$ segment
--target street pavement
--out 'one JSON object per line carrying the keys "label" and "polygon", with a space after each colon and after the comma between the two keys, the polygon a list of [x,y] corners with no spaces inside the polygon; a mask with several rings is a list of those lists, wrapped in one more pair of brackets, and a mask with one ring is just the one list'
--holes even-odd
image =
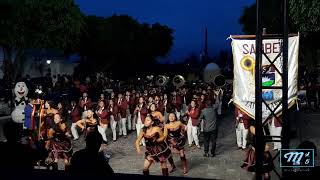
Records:
{"label": "street pavement", "polygon": [[[219,132],[217,141],[216,156],[212,158],[210,157],[203,157],[203,144],[200,150],[194,146],[190,148],[186,146],[186,154],[189,166],[189,173],[184,176],[182,169],[182,165],[178,154],[174,154],[174,160],[178,170],[170,174],[170,176],[174,176],[198,178],[236,180],[248,180],[254,178],[253,174],[240,168],[245,155],[245,151],[237,150],[233,115],[231,111],[224,114],[224,118],[219,124]],[[132,132],[126,137],[128,138],[120,137],[117,142],[112,142],[111,128],[107,129],[107,136],[109,140],[108,145],[104,145],[101,147],[104,152],[111,155],[109,163],[116,173],[142,174],[144,155],[137,155],[135,148],[136,133]],[[320,140],[320,133],[319,129],[320,125],[320,113],[305,113],[300,112],[292,114],[289,118],[291,122],[291,130],[295,131],[295,137],[291,141],[290,147],[293,148],[295,147],[304,140],[309,140],[315,143],[319,150]],[[82,136],[78,141],[73,141],[74,152],[82,148],[86,145]],[[161,175],[160,163],[156,163],[151,166],[150,173],[152,175]],[[278,158],[276,158],[275,163],[277,171],[281,174],[281,171],[278,162]],[[271,172],[272,179],[279,179],[274,172]],[[316,165],[319,165],[320,160],[318,156],[316,159]],[[203,138],[200,134],[200,141],[201,143]],[[276,153],[272,151],[274,156]],[[144,153],[144,148],[141,149]],[[169,163],[168,166],[170,168]]]}
{"label": "street pavement", "polygon": [[[231,113],[226,113],[220,125],[217,143],[216,153],[216,157],[203,157],[203,144],[200,149],[194,146],[190,148],[186,145],[186,154],[189,166],[189,173],[186,175],[183,174],[182,165],[178,154],[173,155],[178,170],[170,174],[170,176],[185,176],[195,178],[224,179],[235,179],[242,180],[251,179],[253,173],[249,173],[239,167],[240,166],[245,155],[245,152],[237,149],[236,142],[234,123]],[[134,132],[130,133],[127,138],[121,137],[115,142],[112,142],[112,136],[110,128],[107,131],[109,141],[108,145],[103,147],[106,153],[110,154],[111,156],[109,163],[116,173],[142,174],[144,155],[137,155],[135,148],[136,133]],[[150,173],[152,175],[161,175],[160,163],[156,163],[151,166]],[[74,143],[74,151],[85,146],[82,138],[75,142]],[[200,137],[200,144],[202,141],[202,134]],[[141,149],[144,153],[144,148]]]}
{"label": "street pavement", "polygon": [[[174,159],[178,169],[169,176],[176,176],[198,178],[219,179],[246,180],[251,179],[254,175],[240,168],[246,152],[237,149],[233,115],[232,111],[230,110],[225,112],[222,120],[219,124],[219,130],[217,142],[216,155],[214,158],[203,157],[203,144],[199,150],[195,147],[190,148],[186,146],[186,154],[189,166],[189,173],[185,175],[183,174],[179,155],[174,154]],[[111,156],[109,163],[116,173],[142,174],[144,155],[137,155],[135,149],[136,132],[130,132],[127,138],[121,137],[116,142],[112,142],[112,133],[110,127],[107,131],[107,136],[109,140],[108,145],[104,145],[101,147],[105,153],[110,154]],[[314,142],[316,145],[318,150],[317,154],[319,154],[320,144],[320,111],[315,112],[311,111],[305,112],[302,111],[291,114],[289,118],[290,120],[292,135],[293,138],[290,142],[290,147],[293,148],[297,147],[302,141],[307,140]],[[74,153],[86,146],[82,135],[79,140],[73,142]],[[152,165],[150,172],[151,175],[161,175],[160,165],[157,163]],[[276,157],[275,163],[277,171],[281,174],[281,172],[278,161]],[[320,166],[320,156],[317,155],[315,165]],[[275,173],[271,172],[272,179],[278,179]],[[200,142],[202,142],[203,138],[200,134]],[[275,151],[271,153],[275,156]],[[0,138],[2,133],[0,129]]]}

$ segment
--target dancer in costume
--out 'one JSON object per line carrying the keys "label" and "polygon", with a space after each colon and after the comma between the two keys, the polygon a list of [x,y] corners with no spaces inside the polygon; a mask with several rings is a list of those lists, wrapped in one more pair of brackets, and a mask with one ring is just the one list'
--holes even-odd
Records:
{"label": "dancer in costume", "polygon": [[169,147],[164,140],[164,137],[162,132],[160,128],[156,126],[154,126],[154,120],[152,116],[151,115],[147,115],[144,122],[144,126],[137,139],[135,145],[136,145],[136,149],[138,154],[141,154],[140,145],[140,143],[144,137],[146,145],[146,148],[144,165],[143,174],[145,175],[149,175],[149,169],[153,162],[160,162],[163,176],[168,176],[167,160],[171,155],[171,151]]}
{"label": "dancer in costume", "polygon": [[[251,144],[251,148],[247,151],[246,156],[244,162],[241,166],[241,168],[245,169],[250,172],[256,172],[256,168],[255,166],[256,162],[255,143],[254,144],[255,136],[255,128],[254,126],[250,126],[250,131],[249,131],[252,136],[250,136],[251,138],[252,143]],[[270,180],[270,173],[274,168],[273,159],[271,154],[269,151],[269,146],[264,142],[265,149],[264,153],[263,166],[262,171],[264,180]]]}
{"label": "dancer in costume", "polygon": [[45,140],[47,139],[47,135],[48,131],[52,126],[53,128],[54,123],[53,119],[54,115],[58,113],[58,111],[54,108],[52,107],[54,106],[52,101],[46,101],[44,105],[45,110],[44,113],[44,118],[42,122],[41,120],[40,131],[40,138]]}
{"label": "dancer in costume", "polygon": [[54,117],[54,126],[49,129],[47,137],[48,137],[48,141],[46,143],[46,148],[49,152],[49,156],[48,157],[49,161],[55,164],[55,166],[60,158],[64,159],[65,165],[68,165],[70,159],[72,155],[72,148],[68,133],[66,124],[62,122],[61,115],[59,114],[55,114]]}
{"label": "dancer in costume", "polygon": [[[188,171],[187,166],[187,162],[185,153],[184,146],[186,142],[186,126],[180,121],[178,121],[176,116],[175,113],[169,113],[169,123],[167,123],[164,127],[164,135],[166,139],[166,141],[169,146],[174,153],[179,153],[181,161],[182,161],[183,169],[183,174],[187,174]],[[176,168],[173,161],[172,157],[169,157],[168,161],[169,161],[172,167],[170,173],[174,171]]]}
{"label": "dancer in costume", "polygon": [[164,123],[163,125],[164,121],[164,117],[161,112],[156,110],[156,104],[154,103],[153,102],[150,106],[150,113],[155,120],[157,125],[162,129],[163,129]]}
{"label": "dancer in costume", "polygon": [[89,110],[88,109],[85,113],[85,117],[87,118],[83,119],[82,119],[78,121],[77,120],[77,125],[82,131],[86,131],[84,133],[85,137],[86,135],[87,134],[94,131],[98,131],[98,121],[94,118],[93,114],[94,115],[93,111]]}

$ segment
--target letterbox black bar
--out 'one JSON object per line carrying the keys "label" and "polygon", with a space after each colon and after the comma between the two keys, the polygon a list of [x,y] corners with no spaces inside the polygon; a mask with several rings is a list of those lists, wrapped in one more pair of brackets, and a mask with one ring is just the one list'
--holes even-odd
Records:
{"label": "letterbox black bar", "polygon": [[[283,72],[282,78],[283,84],[283,88],[282,93],[283,97],[282,98],[282,131],[282,148],[284,149],[288,149],[290,141],[289,137],[290,133],[290,125],[288,117],[288,14],[287,9],[288,7],[287,0],[283,0]],[[284,169],[282,169],[282,177],[285,178],[286,176]]]}
{"label": "letterbox black bar", "polygon": [[261,19],[262,13],[262,1],[260,0],[256,0],[256,54],[255,75],[255,87],[256,85],[255,92],[255,131],[256,135],[255,139],[256,149],[255,154],[256,152],[256,180],[262,180],[262,170],[263,164],[264,148],[265,150],[264,143],[264,138],[262,126],[262,78],[261,74],[262,52],[262,18]]}

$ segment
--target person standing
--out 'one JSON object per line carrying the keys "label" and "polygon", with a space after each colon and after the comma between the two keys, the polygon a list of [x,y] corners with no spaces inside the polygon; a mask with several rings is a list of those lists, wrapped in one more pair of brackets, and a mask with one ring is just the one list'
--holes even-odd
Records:
{"label": "person standing", "polygon": [[108,123],[109,123],[107,118],[108,116],[108,112],[106,108],[105,107],[105,101],[101,100],[98,103],[98,107],[96,111],[96,115],[98,116],[99,123],[98,121],[98,130],[101,135],[102,135],[104,145],[105,144],[107,144],[107,142],[106,131],[108,127]]}
{"label": "person standing", "polygon": [[168,120],[168,110],[170,110],[170,103],[168,102],[168,98],[167,94],[163,94],[163,98],[162,102],[163,106],[163,112],[165,113],[163,113],[165,121],[165,124]]}
{"label": "person standing", "polygon": [[200,119],[204,120],[203,121],[204,144],[204,157],[209,157],[208,151],[209,153],[209,146],[211,141],[211,152],[210,156],[213,157],[215,156],[216,142],[218,131],[217,123],[217,119],[216,110],[219,102],[217,98],[216,101],[214,105],[212,105],[212,101],[211,100],[207,100],[206,102],[206,106],[201,112]]}
{"label": "person standing", "polygon": [[[269,127],[270,135],[273,136],[278,136],[280,137],[281,135],[282,130],[281,121],[281,117],[274,117],[270,120],[269,121]],[[273,142],[274,146],[273,150],[276,151],[281,149],[281,142]],[[276,140],[280,140],[281,138],[276,138],[274,137],[271,139]]]}
{"label": "person standing", "polygon": [[222,116],[222,111],[223,95],[223,91],[224,93],[223,89],[219,88],[218,87],[215,91],[214,89],[214,95],[215,99],[218,99],[217,115],[217,119],[220,120],[221,120]]}
{"label": "person standing", "polygon": [[115,104],[114,106],[114,102],[111,98],[109,101],[109,104],[107,109],[109,120],[113,135],[113,141],[115,142],[117,140],[116,131],[117,122],[119,121],[117,121],[118,117],[117,119],[118,113],[118,108]]}
{"label": "person standing", "polygon": [[128,127],[128,131],[131,131],[133,128],[133,116],[134,106],[135,108],[134,103],[134,99],[133,94],[130,94],[130,91],[126,91],[126,98],[125,96],[127,103],[128,101],[127,117]]}
{"label": "person standing", "polygon": [[198,128],[200,121],[199,122],[200,113],[198,108],[196,104],[196,100],[195,99],[191,101],[191,104],[185,115],[187,115],[188,116],[187,131],[189,147],[192,147],[193,140],[198,148],[200,149],[201,148],[199,143],[198,132]]}
{"label": "person standing", "polygon": [[76,103],[75,101],[71,101],[71,110],[69,110],[70,118],[72,120],[71,131],[73,138],[73,140],[78,140],[79,138],[78,132],[77,129],[77,122],[80,118],[81,120],[81,112],[80,108]]}
{"label": "person standing", "polygon": [[[143,97],[140,97],[139,99],[139,103],[138,103],[136,108],[134,112],[135,114],[136,119],[135,123],[136,121],[136,126],[137,136],[139,136],[141,130],[144,126],[144,122],[146,115],[147,117],[148,111]],[[144,139],[143,140],[142,138],[140,146],[141,145],[145,146],[146,145]]]}
{"label": "person standing", "polygon": [[172,109],[176,114],[178,119],[180,119],[181,112],[183,103],[182,97],[179,95],[178,95],[176,91],[173,91],[172,94],[171,103],[171,107],[174,109]]}
{"label": "person standing", "polygon": [[88,93],[84,92],[82,97],[79,102],[79,106],[81,107],[83,112],[88,110],[92,108],[92,103],[91,98],[88,97]]}
{"label": "person standing", "polygon": [[118,115],[120,120],[119,125],[119,136],[121,136],[123,135],[126,139],[127,135],[127,130],[126,126],[127,118],[127,111],[129,107],[128,104],[127,100],[123,98],[123,96],[120,92],[118,95],[118,104],[117,102],[119,110]]}
{"label": "person standing", "polygon": [[236,133],[238,149],[242,149],[242,150],[246,149],[247,143],[248,130],[250,125],[250,117],[241,111],[240,109],[236,108],[235,107],[236,123]]}

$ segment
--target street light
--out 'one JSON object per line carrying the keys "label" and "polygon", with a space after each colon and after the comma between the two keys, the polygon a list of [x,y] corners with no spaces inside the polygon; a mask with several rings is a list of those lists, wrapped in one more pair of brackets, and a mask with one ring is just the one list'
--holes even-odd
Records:
{"label": "street light", "polygon": [[49,66],[51,64],[51,60],[46,60],[46,62]]}

